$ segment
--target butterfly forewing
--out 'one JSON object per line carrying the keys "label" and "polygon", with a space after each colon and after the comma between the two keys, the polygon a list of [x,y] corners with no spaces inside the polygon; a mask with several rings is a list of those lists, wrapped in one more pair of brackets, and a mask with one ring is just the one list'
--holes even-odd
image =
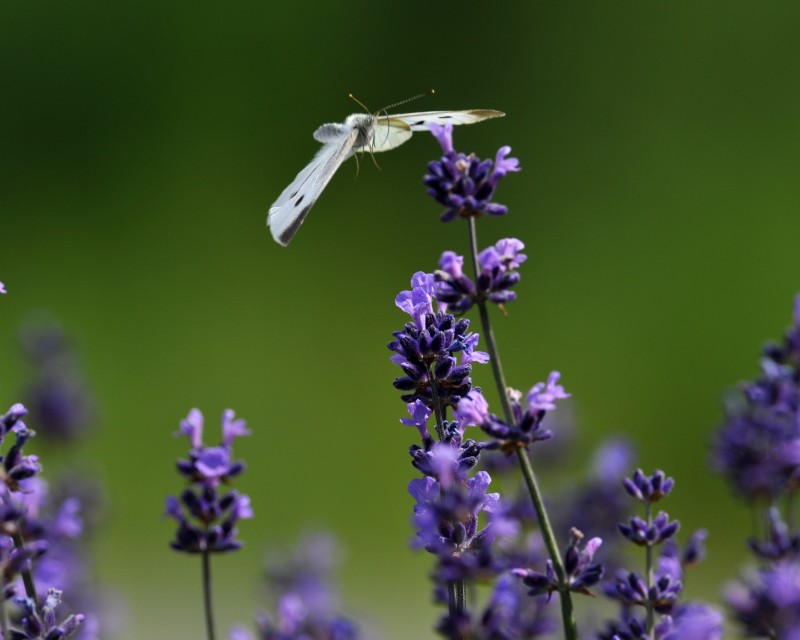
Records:
{"label": "butterfly forewing", "polygon": [[433,123],[443,125],[450,123],[455,125],[476,123],[490,118],[503,117],[504,113],[496,110],[476,109],[474,110],[450,111],[434,111],[405,114],[392,116],[392,118],[401,120],[407,123],[412,131],[423,131],[428,130],[429,125]]}
{"label": "butterfly forewing", "polygon": [[291,241],[313,205],[338,168],[352,153],[358,132],[352,129],[338,141],[325,144],[306,167],[301,171],[270,208],[268,218],[268,224],[276,241],[286,247]]}

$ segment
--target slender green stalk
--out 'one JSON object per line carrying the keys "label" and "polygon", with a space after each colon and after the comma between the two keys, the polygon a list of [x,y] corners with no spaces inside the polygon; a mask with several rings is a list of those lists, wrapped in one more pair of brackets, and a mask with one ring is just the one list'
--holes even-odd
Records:
{"label": "slender green stalk", "polygon": [[[559,591],[563,624],[566,640],[577,640],[578,634],[571,594],[566,583],[566,574],[560,552],[533,469],[525,449],[518,449],[517,454],[523,476],[535,510],[541,533],[560,585]],[[490,358],[496,387],[499,395],[505,421],[513,425],[514,419],[507,393],[507,387],[491,323],[485,298],[478,292],[476,299],[482,326],[482,333]],[[479,264],[475,218],[469,216],[468,223],[470,253],[474,275],[474,281],[477,282],[479,275]]]}
{"label": "slender green stalk", "polygon": [[210,555],[207,549],[202,552],[202,575],[205,617],[206,633],[208,640],[214,640],[215,636],[212,603],[211,574],[210,563]]}
{"label": "slender green stalk", "polygon": [[439,440],[442,441],[444,437],[444,424],[446,416],[445,409],[442,405],[440,396],[438,392],[438,386],[432,367],[428,365],[427,370],[428,378],[430,382],[433,399],[434,411],[436,422],[435,428]]}
{"label": "slender green stalk", "polygon": [[[645,570],[647,590],[649,595],[653,581],[653,548],[651,544],[646,544],[646,565]],[[652,636],[653,629],[655,624],[653,603],[648,598],[646,606],[646,629],[648,634]],[[645,517],[648,529],[652,524],[651,502],[645,502]]]}

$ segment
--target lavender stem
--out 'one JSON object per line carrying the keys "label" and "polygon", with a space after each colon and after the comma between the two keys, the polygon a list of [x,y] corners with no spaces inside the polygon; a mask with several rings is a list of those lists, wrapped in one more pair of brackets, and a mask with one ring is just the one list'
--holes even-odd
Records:
{"label": "lavender stem", "polygon": [[[566,640],[577,640],[578,634],[571,595],[565,584],[566,575],[561,556],[533,469],[525,449],[519,448],[517,453],[522,473],[535,510],[544,541],[561,587],[560,594],[562,617]],[[500,399],[505,421],[509,424],[513,424],[514,420],[507,394],[507,387],[497,347],[490,320],[485,298],[478,291],[476,299],[482,326],[482,332],[490,357],[495,383]],[[470,254],[473,268],[474,280],[477,284],[479,276],[479,263],[475,217],[469,216],[468,223]]]}
{"label": "lavender stem", "polygon": [[210,553],[205,549],[202,553],[203,594],[204,598],[205,621],[207,636],[208,640],[214,640],[215,638],[212,604],[211,576],[210,563]]}

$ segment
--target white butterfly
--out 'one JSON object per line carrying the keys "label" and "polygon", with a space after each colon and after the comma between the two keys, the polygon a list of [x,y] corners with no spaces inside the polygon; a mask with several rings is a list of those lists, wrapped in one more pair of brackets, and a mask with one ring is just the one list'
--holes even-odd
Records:
{"label": "white butterfly", "polygon": [[275,241],[286,247],[294,236],[310,210],[336,171],[344,161],[358,151],[380,152],[395,148],[409,139],[414,131],[425,131],[431,123],[471,124],[506,114],[493,110],[465,110],[461,111],[434,111],[394,115],[351,114],[343,124],[336,123],[324,124],[314,132],[313,138],[324,144],[312,160],[280,195],[269,210],[267,221]]}

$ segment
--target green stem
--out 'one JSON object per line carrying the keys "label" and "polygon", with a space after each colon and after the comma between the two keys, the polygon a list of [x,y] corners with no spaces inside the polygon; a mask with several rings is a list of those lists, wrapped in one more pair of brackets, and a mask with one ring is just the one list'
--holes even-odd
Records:
{"label": "green stem", "polygon": [[560,585],[559,591],[563,624],[567,640],[578,640],[578,633],[571,594],[566,583],[566,572],[564,568],[560,553],[535,475],[526,451],[518,448],[517,453],[522,473],[536,512],[542,536]]}
{"label": "green stem", "polygon": [[210,563],[210,555],[207,549],[202,552],[202,572],[203,590],[205,617],[206,633],[208,640],[214,640],[215,636],[212,603],[211,574]]}
{"label": "green stem", "polygon": [[[486,303],[486,299],[480,292],[476,292],[476,301],[479,311],[483,336],[489,355],[494,378],[501,404],[505,421],[509,424],[513,424],[513,416],[507,393],[507,387]],[[480,271],[479,264],[475,218],[470,216],[468,223],[471,261],[473,266],[474,280],[477,284]]]}
{"label": "green stem", "polygon": [[[566,640],[578,640],[578,632],[571,595],[566,580],[566,574],[560,552],[544,503],[535,474],[529,460],[526,449],[518,449],[517,454],[523,476],[535,510],[541,533],[560,585],[559,589],[562,617]],[[486,299],[480,292],[476,292],[476,299],[482,326],[482,333],[490,358],[495,384],[499,395],[504,417],[507,424],[514,424],[514,418],[507,392],[507,387],[486,303]],[[479,263],[475,217],[469,217],[468,222],[470,253],[474,275],[474,280],[477,284],[479,274]]]}
{"label": "green stem", "polygon": [[432,368],[429,364],[426,370],[431,387],[436,423],[435,427],[437,435],[440,441],[442,441],[444,437],[444,424],[446,416],[445,409],[442,405],[440,396],[438,390],[438,385]]}

